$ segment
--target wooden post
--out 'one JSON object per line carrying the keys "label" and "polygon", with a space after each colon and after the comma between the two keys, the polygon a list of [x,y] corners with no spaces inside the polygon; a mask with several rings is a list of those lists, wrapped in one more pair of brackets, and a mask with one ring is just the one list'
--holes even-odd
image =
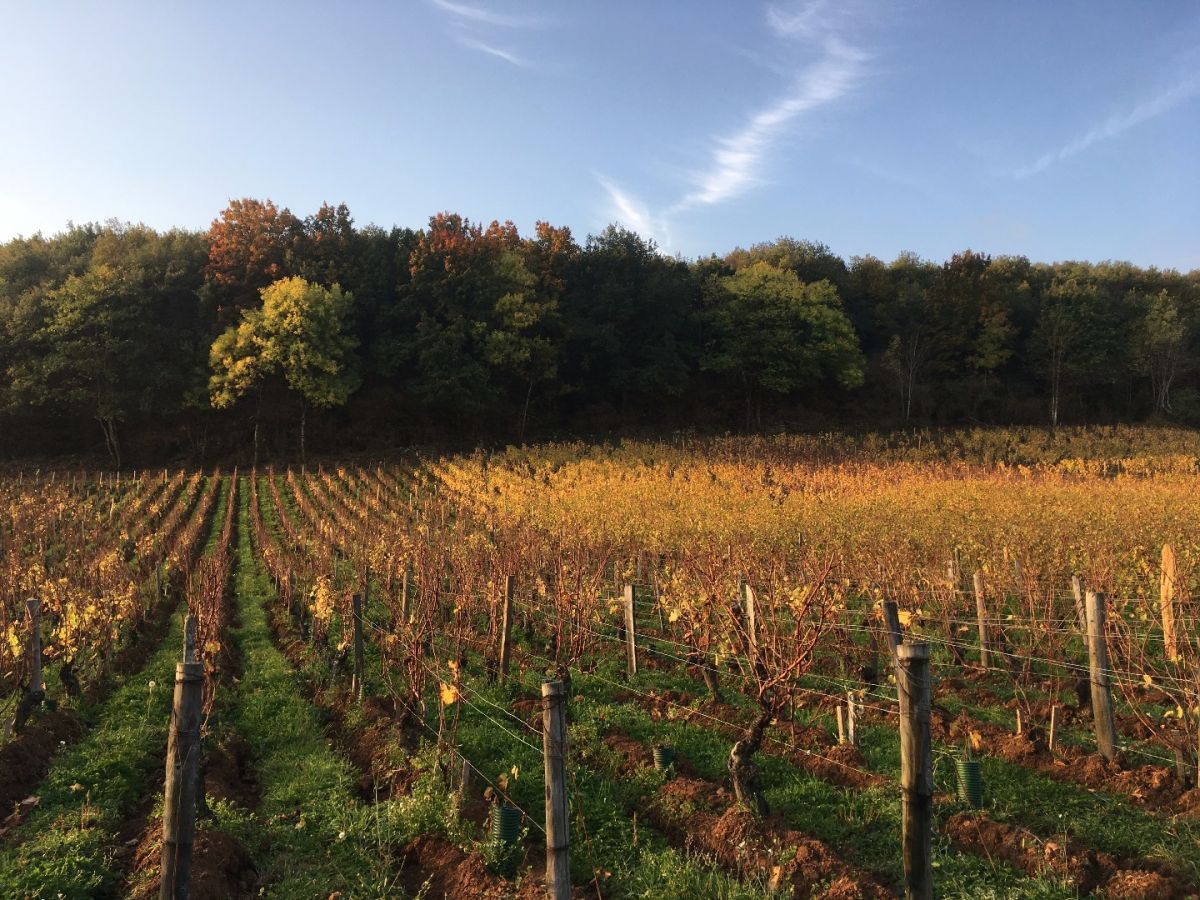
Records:
{"label": "wooden post", "polygon": [[41,603],[39,598],[30,597],[25,601],[27,613],[31,624],[31,629],[29,646],[31,674],[29,688],[30,693],[44,692],[42,665],[41,621]]}
{"label": "wooden post", "polygon": [[407,565],[402,577],[401,586],[401,615],[402,621],[406,624],[411,623],[412,616],[411,601],[411,565]]}
{"label": "wooden post", "polygon": [[637,673],[637,658],[634,610],[634,587],[631,583],[624,586],[624,612],[627,659],[627,675],[631,680]]}
{"label": "wooden post", "polygon": [[362,596],[356,593],[352,597],[353,639],[354,666],[352,681],[352,691],[361,701],[364,691],[364,669],[362,619]]}
{"label": "wooden post", "polygon": [[856,710],[857,702],[852,691],[847,691],[847,732],[848,742],[852,745],[857,745],[856,728]]}
{"label": "wooden post", "polygon": [[503,681],[507,678],[509,669],[511,622],[512,603],[515,587],[515,576],[507,575],[505,579],[504,595],[502,605],[498,655],[498,680]]}
{"label": "wooden post", "polygon": [[1016,735],[1023,735],[1023,719],[1021,710],[1018,708],[1016,711]]}
{"label": "wooden post", "polygon": [[549,900],[569,900],[571,893],[569,862],[569,813],[566,788],[565,765],[567,733],[565,707],[567,694],[565,684],[559,680],[542,683],[543,713],[543,741],[545,780],[546,886]]}
{"label": "wooden post", "polygon": [[980,665],[985,669],[990,668],[990,659],[987,618],[988,614],[983,573],[977,570],[973,577],[973,583],[976,606],[980,652]]}
{"label": "wooden post", "polygon": [[1084,592],[1081,579],[1076,575],[1072,575],[1072,588],[1080,633],[1086,636],[1087,632],[1087,619]]}
{"label": "wooden post", "polygon": [[1113,716],[1110,682],[1108,674],[1109,665],[1105,631],[1105,594],[1088,590],[1086,597],[1086,605],[1088,621],[1088,641],[1091,697],[1098,751],[1108,761],[1114,761],[1116,754],[1116,738]]}
{"label": "wooden post", "polygon": [[886,636],[888,641],[893,667],[896,673],[897,683],[899,683],[900,673],[897,653],[897,649],[901,644],[903,636],[898,614],[898,608],[895,601],[885,600],[882,607],[886,630]]}
{"label": "wooden post", "polygon": [[1048,739],[1048,749],[1053,752],[1054,749],[1057,726],[1057,715],[1058,705],[1051,705]]}
{"label": "wooden post", "polygon": [[758,644],[756,602],[756,596],[753,588],[748,583],[742,582],[742,598],[748,642],[748,646],[752,665],[756,662]]}
{"label": "wooden post", "polygon": [[841,745],[847,742],[846,732],[847,726],[846,727],[847,708],[840,704],[836,708],[836,721],[838,733],[838,744]]}
{"label": "wooden post", "polygon": [[465,756],[462,760],[459,790],[460,805],[465,805],[470,798],[473,782],[473,767]]}
{"label": "wooden post", "polygon": [[1175,606],[1179,593],[1178,587],[1179,583],[1176,557],[1172,545],[1164,544],[1162,550],[1162,564],[1160,590],[1161,615],[1165,653],[1169,662],[1177,662],[1179,658],[1176,635],[1175,620]]}
{"label": "wooden post", "polygon": [[897,651],[902,677],[897,681],[900,712],[903,863],[905,882],[905,897],[909,900],[932,900],[931,832],[933,787],[931,765],[929,647],[927,643],[900,644]]}
{"label": "wooden post", "polygon": [[194,837],[197,794],[199,790],[200,733],[203,666],[195,660],[195,619],[190,614],[185,621],[184,636],[184,660],[176,666],[173,706],[165,768],[165,788],[163,814],[163,840],[161,861],[160,900],[185,900],[189,895],[192,847]]}

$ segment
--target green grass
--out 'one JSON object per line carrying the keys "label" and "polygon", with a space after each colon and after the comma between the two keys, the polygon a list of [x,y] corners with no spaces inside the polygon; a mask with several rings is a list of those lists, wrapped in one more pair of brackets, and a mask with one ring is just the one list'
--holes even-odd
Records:
{"label": "green grass", "polygon": [[352,765],[334,750],[325,735],[321,715],[305,697],[305,682],[271,641],[265,606],[274,601],[273,585],[252,548],[248,489],[242,491],[238,519],[236,594],[239,621],[233,635],[242,657],[244,672],[226,718],[254,750],[253,764],[262,799],[254,814],[225,805],[216,811],[221,825],[244,842],[262,876],[265,897],[310,898],[341,891],[344,897],[396,897],[394,851],[420,832],[445,830],[454,820],[453,802],[431,771],[418,779],[408,797],[366,805],[357,799]]}

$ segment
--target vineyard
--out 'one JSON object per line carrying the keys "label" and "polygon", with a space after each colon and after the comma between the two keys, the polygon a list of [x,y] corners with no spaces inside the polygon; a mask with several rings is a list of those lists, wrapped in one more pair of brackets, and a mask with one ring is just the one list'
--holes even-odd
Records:
{"label": "vineyard", "polygon": [[1200,439],[1188,432],[1119,429],[1065,432],[983,431],[887,438],[777,437],[554,445],[366,463],[198,472],[12,472],[0,480],[0,897],[175,897],[181,872],[193,897],[628,898],[1074,897],[1163,898],[1200,895],[1200,550]]}

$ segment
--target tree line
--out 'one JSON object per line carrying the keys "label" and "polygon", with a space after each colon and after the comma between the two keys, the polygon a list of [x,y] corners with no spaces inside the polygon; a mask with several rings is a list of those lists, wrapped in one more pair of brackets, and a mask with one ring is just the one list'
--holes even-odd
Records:
{"label": "tree line", "polygon": [[0,455],[106,452],[115,464],[175,458],[201,459],[385,448],[419,442],[462,443],[692,427],[709,430],[973,424],[1079,423],[1158,419],[1200,424],[1200,270],[1184,274],[1118,262],[1046,264],[966,250],[939,264],[905,253],[889,263],[868,255],[844,261],[822,244],[786,238],[695,260],[667,257],[650,241],[615,224],[579,243],[568,228],[540,222],[524,237],[511,222],[484,225],[450,213],[435,214],[424,229],[357,227],[344,204],[301,218],[267,200],[232,200],[205,233],[113,223],[72,226],[52,237],[16,238],[0,248]]}

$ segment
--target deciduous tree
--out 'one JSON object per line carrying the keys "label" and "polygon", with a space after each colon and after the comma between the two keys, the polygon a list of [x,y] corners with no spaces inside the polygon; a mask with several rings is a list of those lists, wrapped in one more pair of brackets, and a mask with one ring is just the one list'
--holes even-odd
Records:
{"label": "deciduous tree", "polygon": [[[253,390],[261,402],[261,390],[265,379],[277,375],[301,400],[300,439],[301,457],[305,456],[305,432],[308,406],[329,407],[343,405],[360,382],[354,350],[357,342],[347,328],[351,314],[352,297],[337,285],[327,288],[293,277],[279,280],[261,291],[262,308],[245,311],[239,324],[226,330],[212,345],[210,391],[213,407],[226,408]],[[258,453],[258,422],[260,409],[255,412],[255,465]]]}

